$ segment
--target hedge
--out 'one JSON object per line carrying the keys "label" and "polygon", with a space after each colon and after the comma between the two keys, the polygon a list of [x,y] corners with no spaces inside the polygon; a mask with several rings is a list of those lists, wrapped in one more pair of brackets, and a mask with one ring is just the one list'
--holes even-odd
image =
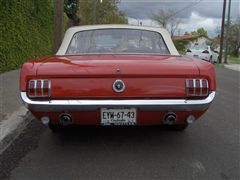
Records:
{"label": "hedge", "polygon": [[52,53],[53,37],[53,0],[0,0],[0,73],[9,70],[19,68],[21,64],[30,59],[41,56],[47,55]]}

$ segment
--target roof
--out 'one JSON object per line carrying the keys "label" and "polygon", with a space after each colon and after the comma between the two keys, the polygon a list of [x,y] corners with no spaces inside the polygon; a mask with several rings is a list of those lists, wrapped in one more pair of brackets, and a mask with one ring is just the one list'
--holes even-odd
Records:
{"label": "roof", "polygon": [[91,25],[75,26],[71,27],[66,31],[72,31],[76,32],[84,30],[101,29],[121,28],[125,29],[123,28],[130,29],[140,29],[145,30],[156,31],[165,32],[163,33],[167,32],[166,29],[158,27],[146,26],[133,25],[125,24],[107,24],[103,25]]}
{"label": "roof", "polygon": [[110,24],[108,25],[94,25],[80,26],[76,26],[69,28],[66,32],[62,43],[56,55],[65,55],[65,51],[66,52],[72,38],[74,34],[80,31],[92,30],[97,29],[113,29],[117,28],[126,29],[135,29],[144,30],[153,31],[157,32],[161,34],[170,52],[170,54],[175,55],[179,55],[179,54],[175,47],[169,34],[167,30],[162,28],[157,27],[143,26],[130,25],[120,24]]}
{"label": "roof", "polygon": [[173,36],[172,39],[174,40],[178,40],[191,39],[196,39],[202,37],[208,38],[204,35],[193,35],[189,34],[191,35],[185,35]]}

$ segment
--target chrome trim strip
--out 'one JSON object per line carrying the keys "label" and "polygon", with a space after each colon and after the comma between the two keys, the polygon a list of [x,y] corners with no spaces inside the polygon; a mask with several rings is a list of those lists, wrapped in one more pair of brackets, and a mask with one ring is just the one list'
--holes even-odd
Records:
{"label": "chrome trim strip", "polygon": [[209,87],[208,80],[204,80],[206,81],[206,85],[207,87],[205,88],[209,89]]}
{"label": "chrome trim strip", "polygon": [[186,88],[186,95],[189,96],[189,80],[187,78],[185,82],[186,82],[186,86],[185,84]]}
{"label": "chrome trim strip", "polygon": [[31,91],[30,84],[31,80],[30,82],[29,80],[28,85],[28,95],[30,95],[30,89]]}
{"label": "chrome trim strip", "polygon": [[176,99],[162,99],[146,100],[142,99],[136,100],[42,100],[44,101],[28,99],[26,92],[21,92],[21,98],[24,104],[28,109],[32,111],[43,112],[51,112],[74,111],[95,111],[99,108],[129,108],[133,107],[141,110],[152,111],[165,111],[163,110],[172,111],[186,111],[201,110],[205,110],[209,107],[215,96],[215,90],[209,94],[209,96],[204,99],[198,100]]}
{"label": "chrome trim strip", "polygon": [[200,96],[202,96],[202,79],[199,79],[200,87]]}
{"label": "chrome trim strip", "polygon": [[197,95],[196,94],[196,79],[193,79],[193,90],[194,88],[193,96]]}
{"label": "chrome trim strip", "polygon": [[43,96],[43,85],[44,81],[42,79],[41,81],[41,96]]}
{"label": "chrome trim strip", "polygon": [[48,80],[48,97],[52,96],[51,95],[51,82],[52,81]]}
{"label": "chrome trim strip", "polygon": [[191,80],[187,79],[186,80],[186,88],[189,88],[189,81]]}
{"label": "chrome trim strip", "polygon": [[36,97],[37,93],[37,80],[34,80],[34,94]]}
{"label": "chrome trim strip", "polygon": [[208,80],[206,80],[207,88],[207,90],[206,94],[210,93],[209,92],[209,87]]}

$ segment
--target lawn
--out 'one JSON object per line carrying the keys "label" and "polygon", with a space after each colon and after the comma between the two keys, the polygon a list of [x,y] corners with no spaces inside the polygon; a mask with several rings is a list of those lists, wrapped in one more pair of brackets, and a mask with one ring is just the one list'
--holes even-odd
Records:
{"label": "lawn", "polygon": [[236,57],[228,56],[227,60],[228,64],[240,64],[240,56],[238,57]]}

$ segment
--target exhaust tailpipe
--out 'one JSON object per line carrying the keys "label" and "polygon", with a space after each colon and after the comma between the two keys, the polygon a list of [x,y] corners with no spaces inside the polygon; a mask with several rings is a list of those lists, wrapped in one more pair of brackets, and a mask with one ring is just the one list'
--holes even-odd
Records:
{"label": "exhaust tailpipe", "polygon": [[166,114],[163,121],[164,124],[171,125],[175,124],[176,122],[177,117],[175,113],[171,112],[167,114]]}
{"label": "exhaust tailpipe", "polygon": [[64,126],[67,126],[72,123],[72,117],[68,114],[64,114],[60,115],[59,121],[60,119],[60,124]]}

